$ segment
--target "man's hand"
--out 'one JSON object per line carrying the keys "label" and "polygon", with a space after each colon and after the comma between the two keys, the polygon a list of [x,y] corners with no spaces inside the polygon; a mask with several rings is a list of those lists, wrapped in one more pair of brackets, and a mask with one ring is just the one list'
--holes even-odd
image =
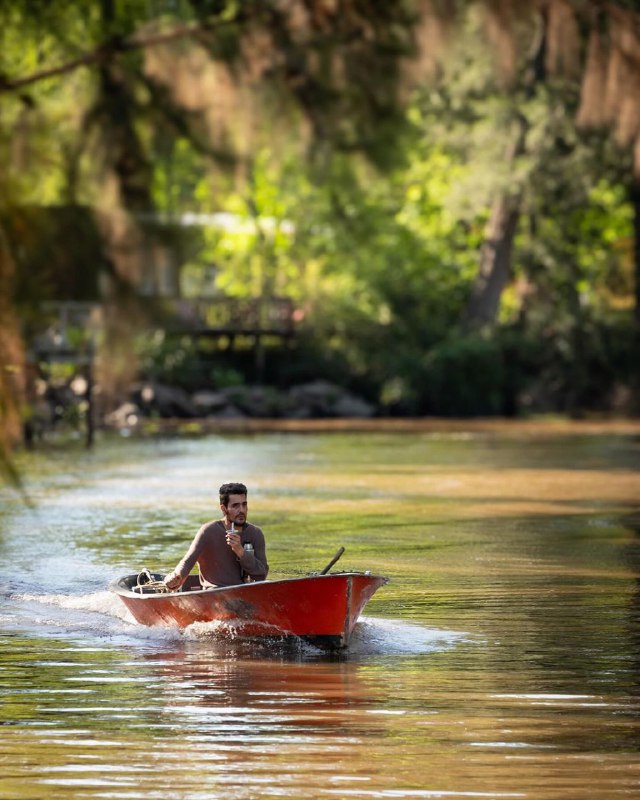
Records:
{"label": "man's hand", "polygon": [[242,545],[241,538],[240,534],[227,530],[226,535],[226,541],[233,551],[235,555],[239,558],[243,555],[244,550]]}
{"label": "man's hand", "polygon": [[165,576],[164,583],[169,590],[173,590],[179,587],[182,582],[181,578],[173,572]]}

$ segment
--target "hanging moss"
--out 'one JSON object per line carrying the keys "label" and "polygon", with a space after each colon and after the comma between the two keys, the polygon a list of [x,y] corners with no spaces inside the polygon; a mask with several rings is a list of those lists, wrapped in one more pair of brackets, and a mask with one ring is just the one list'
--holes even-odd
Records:
{"label": "hanging moss", "polygon": [[13,294],[18,307],[46,301],[97,301],[99,297],[99,275],[108,268],[108,262],[93,213],[87,208],[75,206],[39,207],[13,207],[1,216],[7,234],[8,244],[15,263],[15,281]]}

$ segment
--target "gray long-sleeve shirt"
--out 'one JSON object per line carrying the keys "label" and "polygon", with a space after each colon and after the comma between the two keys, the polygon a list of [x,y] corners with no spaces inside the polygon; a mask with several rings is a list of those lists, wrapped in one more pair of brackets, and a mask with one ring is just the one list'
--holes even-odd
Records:
{"label": "gray long-sleeve shirt", "polygon": [[268,572],[264,534],[260,528],[250,523],[246,523],[240,532],[242,544],[251,543],[254,549],[253,553],[245,551],[241,557],[237,556],[226,542],[226,530],[222,519],[205,523],[196,534],[186,554],[176,567],[174,573],[183,582],[197,562],[202,586],[227,586],[242,583],[244,575],[249,575],[253,581],[265,580]]}

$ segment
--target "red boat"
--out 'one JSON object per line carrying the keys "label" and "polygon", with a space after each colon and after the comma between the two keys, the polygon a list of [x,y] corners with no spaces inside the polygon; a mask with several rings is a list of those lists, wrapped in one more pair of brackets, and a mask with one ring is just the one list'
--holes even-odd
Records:
{"label": "red boat", "polygon": [[280,637],[295,636],[325,648],[338,649],[346,647],[361,612],[378,588],[388,582],[387,578],[364,572],[322,573],[304,577],[242,584],[202,590],[197,575],[190,575],[180,591],[168,592],[162,585],[163,575],[146,572],[141,583],[141,573],[127,576],[113,582],[109,587],[123,602],[138,622],[148,626],[171,625],[183,628],[195,622],[219,622],[234,635],[245,637]]}

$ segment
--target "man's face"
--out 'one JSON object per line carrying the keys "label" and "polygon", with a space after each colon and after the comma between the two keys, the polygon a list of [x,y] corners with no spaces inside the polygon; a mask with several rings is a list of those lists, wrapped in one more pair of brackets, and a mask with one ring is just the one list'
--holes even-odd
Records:
{"label": "man's face", "polygon": [[243,494],[231,494],[229,497],[228,506],[220,505],[229,523],[234,523],[241,526],[246,522],[248,509],[247,496]]}

